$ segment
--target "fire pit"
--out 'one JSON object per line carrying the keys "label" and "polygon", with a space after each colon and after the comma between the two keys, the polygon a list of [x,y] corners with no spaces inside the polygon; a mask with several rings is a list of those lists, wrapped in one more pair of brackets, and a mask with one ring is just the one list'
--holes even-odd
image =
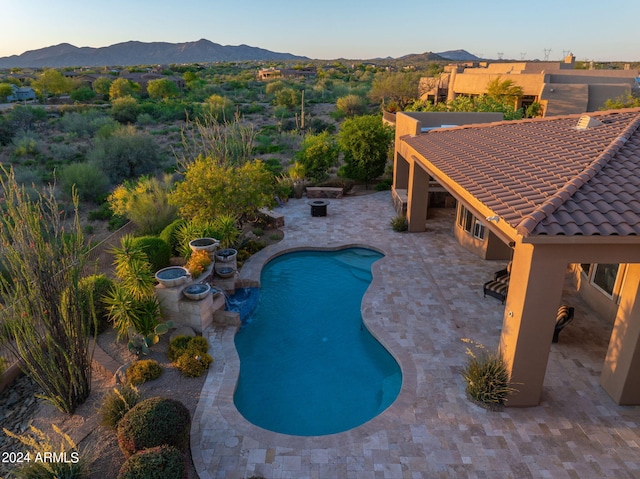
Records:
{"label": "fire pit", "polygon": [[327,207],[330,201],[324,200],[313,200],[308,202],[311,207],[311,216],[314,217],[327,216]]}

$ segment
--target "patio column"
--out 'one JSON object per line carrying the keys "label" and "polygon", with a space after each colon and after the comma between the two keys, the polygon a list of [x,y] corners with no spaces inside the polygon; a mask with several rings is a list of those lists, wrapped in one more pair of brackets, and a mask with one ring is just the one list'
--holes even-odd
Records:
{"label": "patio column", "polygon": [[525,407],[539,405],[555,324],[557,310],[560,305],[567,263],[557,247],[518,243],[515,248],[500,340],[500,350],[511,373],[511,386],[518,391],[510,395],[506,405],[512,407]]}
{"label": "patio column", "polygon": [[629,264],[621,294],[621,298],[609,344],[607,355],[603,367],[600,380],[601,385],[612,398],[620,405],[640,405],[640,264]]}
{"label": "patio column", "polygon": [[409,172],[408,199],[407,210],[408,230],[411,232],[422,232],[426,230],[426,223],[428,204],[429,182],[429,175],[419,164],[417,160],[413,159],[410,163]]}
{"label": "patio column", "polygon": [[408,189],[410,166],[406,159],[399,154],[397,151],[394,160],[394,176],[393,187],[396,189]]}

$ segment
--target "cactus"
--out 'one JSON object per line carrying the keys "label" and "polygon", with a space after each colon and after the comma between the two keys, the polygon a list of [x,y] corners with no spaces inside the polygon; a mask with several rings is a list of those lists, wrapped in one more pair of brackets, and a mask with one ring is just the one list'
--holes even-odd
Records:
{"label": "cactus", "polygon": [[174,325],[173,321],[169,320],[164,323],[161,323],[155,326],[153,333],[146,336],[138,332],[133,328],[129,328],[129,338],[128,347],[129,351],[136,355],[138,357],[148,354],[150,347],[159,342],[160,336],[168,332]]}

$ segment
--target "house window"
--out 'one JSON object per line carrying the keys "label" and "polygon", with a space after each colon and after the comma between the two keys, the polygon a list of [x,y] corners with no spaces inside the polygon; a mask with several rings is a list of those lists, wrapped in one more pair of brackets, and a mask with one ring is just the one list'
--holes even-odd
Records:
{"label": "house window", "polygon": [[609,296],[613,297],[619,266],[618,264],[595,264],[593,270],[592,283]]}
{"label": "house window", "polygon": [[457,224],[465,231],[474,237],[481,240],[485,239],[485,225],[471,213],[468,209],[463,206],[459,204],[459,207],[457,219]]}

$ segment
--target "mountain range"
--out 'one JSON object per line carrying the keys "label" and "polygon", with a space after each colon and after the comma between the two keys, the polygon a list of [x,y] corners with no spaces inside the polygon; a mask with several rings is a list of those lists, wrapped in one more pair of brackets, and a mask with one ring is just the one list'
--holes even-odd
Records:
{"label": "mountain range", "polygon": [[99,48],[87,47],[79,47],[66,43],[26,52],[20,55],[15,55],[0,58],[0,68],[25,67],[41,68],[46,67],[58,68],[73,66],[94,66],[157,64],[191,63],[204,62],[290,60],[304,60],[308,58],[285,53],[280,53],[246,45],[224,46],[204,39],[193,42],[175,43],[130,41]]}
{"label": "mountain range", "polygon": [[[286,53],[281,53],[247,45],[225,46],[204,39],[198,41],[179,43],[130,41],[99,48],[87,47],[79,47],[66,43],[29,51],[16,55],[0,58],[0,68],[41,68],[46,67],[57,68],[77,66],[87,67],[141,65],[148,64],[167,64],[223,62],[234,61],[285,61],[308,60],[310,58]],[[398,59],[406,62],[423,61],[473,61],[481,59],[463,50],[455,50],[439,53],[427,53],[406,55]]]}

